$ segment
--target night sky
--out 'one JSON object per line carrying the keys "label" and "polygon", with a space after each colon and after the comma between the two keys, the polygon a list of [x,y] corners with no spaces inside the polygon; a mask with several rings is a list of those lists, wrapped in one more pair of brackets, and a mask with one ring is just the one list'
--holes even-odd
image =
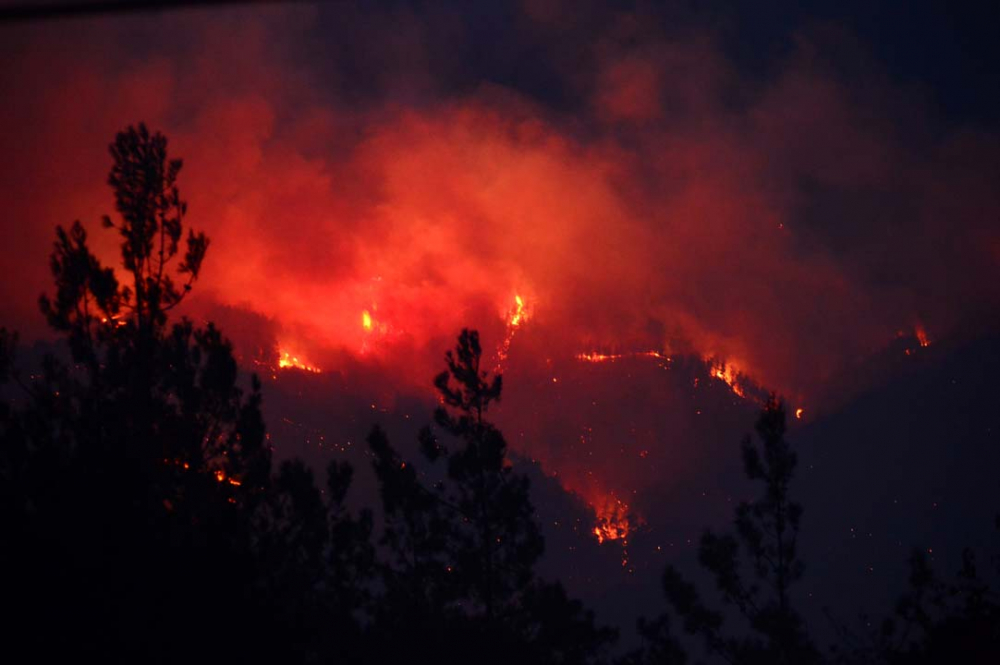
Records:
{"label": "night sky", "polygon": [[786,398],[800,469],[794,488],[805,508],[801,554],[808,567],[796,600],[821,634],[825,606],[851,621],[860,608],[883,613],[906,583],[905,557],[917,546],[950,572],[963,545],[991,545],[1000,444],[1000,110],[998,12],[979,3],[816,2],[724,3],[607,3],[545,0],[503,3],[304,3],[141,12],[0,23],[0,199],[4,200],[0,321],[40,351],[52,342],[36,301],[51,286],[47,263],[55,225],[84,221],[100,256],[115,265],[116,235],[99,230],[100,215],[112,209],[106,146],[119,129],[140,121],[163,132],[185,164],[179,183],[189,205],[188,222],[212,237],[202,276],[181,314],[216,323],[233,339],[243,368],[261,374],[270,438],[279,457],[301,456],[320,469],[331,456],[350,460],[359,471],[351,500],[362,506],[377,501],[363,437],[378,422],[408,454],[435,405],[432,380],[462,327],[480,329],[491,367],[504,373],[504,396],[496,415],[519,468],[529,474],[548,546],[543,568],[627,634],[638,614],[662,611],[659,577],[668,561],[692,572],[697,539],[705,526],[724,527],[749,488],[740,468],[739,446],[769,390]]}

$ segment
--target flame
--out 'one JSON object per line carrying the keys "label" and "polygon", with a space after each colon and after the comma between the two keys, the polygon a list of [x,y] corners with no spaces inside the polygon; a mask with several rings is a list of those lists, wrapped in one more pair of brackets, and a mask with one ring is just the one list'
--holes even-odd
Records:
{"label": "flame", "polygon": [[[216,469],[212,474],[218,483],[228,482],[228,484],[237,487],[241,486],[242,482],[235,478],[226,476],[225,472],[221,469]],[[180,467],[186,471],[191,470],[191,465],[187,462],[177,459],[171,460],[165,457],[162,462],[167,465],[172,465]],[[170,502],[165,500],[165,507],[169,510],[173,509],[173,505],[166,505]]]}
{"label": "flame", "polygon": [[[709,355],[704,357],[704,361],[708,366],[709,375],[724,382],[736,396],[747,399],[746,376],[733,364],[718,360],[716,356]],[[660,351],[650,350],[624,353],[612,353],[590,352],[577,354],[575,358],[580,361],[594,363],[614,362],[621,359],[646,357],[664,361],[662,367],[666,368],[673,360],[672,356]],[[697,379],[694,380],[697,386]]]}
{"label": "flame", "polygon": [[363,332],[363,338],[360,353],[366,355],[375,350],[382,344],[391,338],[393,334],[397,333],[390,324],[376,318],[375,315],[378,311],[377,303],[372,303],[371,308],[363,310],[361,314],[361,325]]}
{"label": "flame", "polygon": [[918,324],[915,329],[915,335],[921,347],[927,347],[932,343],[928,336],[925,329],[922,325]]}
{"label": "flame", "polygon": [[322,371],[317,367],[312,365],[298,356],[286,351],[279,351],[278,368],[283,369],[293,368],[302,370],[313,373],[319,373]]}
{"label": "flame", "polygon": [[801,419],[803,415],[804,411],[804,409],[800,407],[795,409],[795,418],[797,419]]}
{"label": "flame", "polygon": [[727,384],[735,395],[742,398],[746,398],[746,392],[740,381],[740,373],[734,365],[717,361],[712,358],[705,359],[710,365],[710,376],[718,379]]}
{"label": "flame", "polygon": [[112,321],[119,327],[126,326],[127,322],[120,313],[117,315],[113,315],[110,319],[107,317],[102,317],[101,320],[102,323],[106,324]]}
{"label": "flame", "polygon": [[593,532],[599,543],[615,540],[622,540],[624,544],[632,528],[627,504],[610,494],[601,501],[593,502],[596,516],[596,521]]}
{"label": "flame", "polygon": [[621,560],[621,567],[626,568],[629,562],[628,547],[628,537],[634,528],[629,511],[629,506],[610,493],[601,500],[590,502],[595,511],[595,526],[591,530],[600,545],[608,541],[618,541],[622,547]]}
{"label": "flame", "polygon": [[505,318],[507,323],[507,327],[504,339],[497,351],[497,361],[495,372],[500,373],[503,369],[503,365],[508,357],[510,345],[517,329],[529,319],[529,312],[525,302],[520,294],[514,293],[514,304],[505,313]]}
{"label": "flame", "polygon": [[519,326],[524,321],[526,316],[524,302],[521,296],[516,293],[514,297],[515,301],[515,306],[509,321],[509,325],[513,328]]}
{"label": "flame", "polygon": [[576,358],[582,361],[594,363],[604,362],[617,360],[623,358],[624,354],[605,354],[594,352],[592,353],[583,353],[577,354]]}
{"label": "flame", "polygon": [[227,477],[224,471],[220,469],[214,472],[214,475],[217,481],[221,483],[224,482],[228,482],[230,485],[238,487],[242,484],[241,481],[231,477]]}
{"label": "flame", "polygon": [[578,360],[592,363],[611,362],[621,359],[627,358],[648,357],[661,360],[668,362],[672,362],[672,357],[661,352],[651,350],[626,353],[610,354],[606,354],[597,352],[583,353],[579,353],[574,357]]}

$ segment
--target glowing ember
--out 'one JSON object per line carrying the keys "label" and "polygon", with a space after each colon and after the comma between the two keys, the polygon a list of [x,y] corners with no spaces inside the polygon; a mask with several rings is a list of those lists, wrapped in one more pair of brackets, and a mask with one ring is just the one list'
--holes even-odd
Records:
{"label": "glowing ember", "polygon": [[915,331],[915,335],[921,347],[928,347],[931,342],[926,332],[925,328],[921,325],[917,325]]}
{"label": "glowing ember", "polygon": [[286,369],[293,368],[302,370],[313,373],[320,373],[320,369],[312,365],[298,356],[287,352],[279,352],[278,367],[281,369]]}
{"label": "glowing ember", "polygon": [[[218,469],[212,472],[212,476],[220,483],[226,482],[230,485],[237,487],[242,485],[241,481],[232,477],[228,477],[223,470]],[[191,466],[188,462],[184,462],[178,459],[171,460],[165,458],[162,463],[169,465],[171,464],[181,468],[186,471],[191,470]],[[168,505],[170,501],[164,501],[165,507],[169,510],[173,510],[172,504]]]}
{"label": "glowing ember", "polygon": [[595,353],[585,353],[577,354],[576,358],[582,361],[595,363],[611,361],[623,358],[624,354],[604,354],[593,352]]}
{"label": "glowing ember", "polygon": [[234,478],[227,478],[226,474],[221,470],[216,470],[214,473],[216,480],[221,483],[223,482],[227,482],[231,485],[237,487],[241,485],[241,481]]}
{"label": "glowing ember", "polygon": [[805,410],[802,408],[796,408],[795,413],[796,420],[797,419],[801,419]]}
{"label": "glowing ember", "polygon": [[600,544],[612,540],[620,540],[625,541],[631,530],[631,524],[627,505],[612,495],[601,502],[593,503],[596,515],[596,523],[592,531]]}

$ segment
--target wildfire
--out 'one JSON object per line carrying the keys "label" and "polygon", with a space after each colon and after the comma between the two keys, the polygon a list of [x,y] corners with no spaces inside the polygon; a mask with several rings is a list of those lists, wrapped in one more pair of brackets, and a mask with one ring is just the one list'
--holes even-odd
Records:
{"label": "wildfire", "polygon": [[927,347],[932,343],[928,336],[924,327],[918,324],[915,329],[915,335],[921,347]]}
{"label": "wildfire", "polygon": [[279,369],[284,369],[293,368],[302,370],[313,373],[319,373],[322,371],[317,367],[312,365],[298,356],[286,351],[279,352],[278,365]]}
{"label": "wildfire", "polygon": [[362,311],[360,321],[363,334],[363,338],[360,351],[363,356],[374,350],[392,333],[392,327],[384,321],[375,317],[378,312],[378,304],[373,302],[370,308]]}
{"label": "wildfire", "polygon": [[611,540],[626,540],[631,530],[631,524],[627,505],[612,495],[601,502],[594,502],[596,521],[593,532],[599,543]]}
{"label": "wildfire", "polygon": [[740,381],[740,375],[737,369],[733,365],[709,359],[710,367],[710,376],[720,380],[727,384],[735,395],[742,398],[746,398],[746,392]]}
{"label": "wildfire", "polygon": [[497,372],[502,372],[504,363],[508,355],[511,342],[517,329],[529,319],[529,313],[524,300],[520,294],[514,294],[514,305],[505,313],[505,317],[507,324],[507,330],[503,341],[497,351],[497,364],[495,370]]}
{"label": "wildfire", "polygon": [[592,353],[583,353],[577,354],[576,358],[581,361],[595,363],[611,361],[617,360],[623,358],[624,354],[605,354],[594,352]]}
{"label": "wildfire", "polygon": [[519,326],[525,319],[525,312],[524,301],[520,295],[515,294],[514,298],[515,300],[515,306],[509,321],[509,325],[513,328]]}
{"label": "wildfire", "polygon": [[622,548],[621,564],[623,568],[627,567],[629,562],[628,549],[628,537],[633,528],[628,505],[623,502],[612,494],[607,496],[602,501],[595,501],[591,503],[595,510],[596,521],[592,531],[600,545],[608,541],[619,541]]}
{"label": "wildfire", "polygon": [[608,362],[612,362],[621,359],[627,358],[648,357],[669,362],[673,359],[665,354],[658,351],[640,351],[638,352],[611,354],[607,354],[596,352],[576,354],[575,358],[580,361],[593,363]]}

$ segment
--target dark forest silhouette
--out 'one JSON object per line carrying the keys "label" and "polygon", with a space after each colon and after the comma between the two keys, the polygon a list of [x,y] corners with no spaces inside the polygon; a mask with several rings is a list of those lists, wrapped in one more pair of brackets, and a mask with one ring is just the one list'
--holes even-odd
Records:
{"label": "dark forest silhouette", "polygon": [[[727,635],[723,629],[727,615],[705,606],[697,589],[672,566],[668,566],[663,577],[664,594],[681,621],[685,631],[702,639],[708,650],[726,662],[739,663],[807,664],[821,662],[820,653],[807,634],[803,621],[792,605],[790,589],[803,572],[804,565],[798,557],[796,545],[802,513],[802,507],[791,499],[789,489],[798,458],[785,438],[786,416],[784,407],[773,395],[764,406],[756,425],[761,444],[758,448],[748,435],[741,446],[746,477],[763,485],[761,496],[753,501],[743,501],[738,505],[734,522],[735,535],[704,532],[698,550],[698,562],[710,573],[725,604],[734,609],[750,630],[742,636]],[[641,662],[684,663],[687,658],[670,632],[670,615],[664,615],[651,622],[640,622],[639,631],[648,641],[645,651],[634,655]]]}
{"label": "dark forest silhouette", "polygon": [[[482,370],[478,332],[464,329],[435,383],[442,405],[418,436],[422,460],[403,460],[377,425],[368,440],[381,495],[382,528],[376,530],[372,513],[345,507],[354,469],[334,460],[322,481],[299,459],[274,465],[261,411],[261,386],[255,375],[243,386],[231,345],[217,328],[169,318],[197,281],[210,241],[185,226],[186,207],[176,184],[183,163],[168,158],[166,138],[139,125],[119,133],[110,149],[117,218],[104,217],[103,226],[121,236],[121,273],[102,265],[90,250],[82,224],[58,229],[50,263],[56,290],[40,299],[41,310],[68,347],[69,361],[48,355],[39,374],[24,378],[14,362],[16,335],[0,329],[0,383],[9,397],[0,402],[0,514],[6,532],[2,549],[6,646],[43,662],[61,658],[130,661],[594,663],[609,661],[616,634],[558,585],[535,573],[544,545],[525,478],[511,466],[504,437],[487,416],[502,392],[502,379]],[[686,663],[692,643],[674,632],[676,622],[718,661],[747,664],[841,662],[936,663],[962,653],[963,661],[1000,649],[1000,602],[969,551],[955,581],[941,580],[918,552],[911,561],[911,590],[873,633],[842,628],[843,642],[827,654],[816,644],[794,606],[792,589],[805,568],[795,547],[803,513],[790,491],[797,456],[785,436],[785,407],[772,396],[757,420],[758,446],[748,436],[742,447],[744,470],[763,492],[737,508],[733,535],[705,532],[698,559],[713,579],[725,608],[710,610],[697,587],[669,566],[662,583],[671,612],[639,624],[643,647],[622,657],[622,663]],[[722,630],[735,622],[746,631]]]}
{"label": "dark forest silhouette", "polygon": [[309,468],[297,459],[273,467],[261,412],[260,382],[252,376],[248,390],[241,389],[231,345],[215,327],[169,321],[169,314],[194,286],[208,247],[208,238],[183,227],[186,208],[176,185],[182,162],[168,159],[166,138],[141,126],[121,132],[111,146],[113,165],[108,181],[114,192],[118,219],[104,218],[103,227],[119,231],[124,284],[91,253],[83,225],[57,229],[51,265],[56,291],[39,302],[48,322],[69,343],[70,363],[46,356],[42,374],[25,381],[13,363],[15,335],[0,333],[0,378],[21,388],[20,396],[0,406],[2,492],[0,506],[7,535],[2,564],[6,580],[7,631],[42,660],[66,656],[135,661],[376,662],[390,659],[497,662],[597,662],[615,636],[559,586],[537,580],[533,569],[543,547],[525,479],[511,470],[502,434],[483,418],[490,403],[499,398],[501,382],[480,373],[478,333],[465,331],[436,384],[448,409],[439,409],[436,423],[457,442],[450,450],[427,429],[420,436],[428,459],[447,458],[447,473],[441,482],[426,488],[376,428],[370,437],[385,513],[384,537],[375,545],[371,513],[351,514],[343,505],[353,472],[346,463],[330,463],[323,493]]}
{"label": "dark forest silhouette", "polygon": [[[702,601],[702,593],[673,566],[667,566],[662,579],[663,593],[673,612],[637,622],[644,646],[626,656],[625,661],[633,665],[657,663],[679,665],[689,662],[689,656],[673,628],[673,619],[679,619],[683,632],[700,639],[715,661],[743,665],[832,663],[906,665],[955,662],[992,664],[1000,653],[1000,597],[978,570],[974,553],[968,549],[963,552],[963,566],[955,582],[946,582],[935,575],[924,552],[915,550],[910,559],[910,590],[897,601],[894,615],[883,619],[874,630],[863,616],[858,629],[852,629],[835,616],[828,616],[838,630],[839,640],[824,653],[809,633],[808,627],[794,606],[792,588],[806,568],[796,549],[803,508],[791,498],[790,488],[798,458],[785,438],[786,414],[783,403],[772,395],[763,407],[756,424],[759,446],[747,435],[741,446],[745,476],[761,485],[761,495],[753,501],[741,501],[735,511],[734,534],[717,534],[707,529],[698,545],[698,563],[710,574],[724,610],[712,609]],[[735,633],[723,629],[727,623],[741,625],[745,630]],[[1000,556],[992,557],[993,566],[1000,574]]]}
{"label": "dark forest silhouette", "polygon": [[390,628],[379,643],[389,648],[378,653],[378,662],[394,662],[407,658],[407,644],[426,642],[435,661],[456,659],[460,662],[535,662],[580,663],[602,660],[615,635],[611,630],[595,626],[592,614],[567,596],[562,586],[538,580],[533,569],[544,548],[529,496],[527,478],[514,472],[506,456],[506,444],[500,431],[485,418],[490,404],[500,398],[502,378],[480,370],[481,349],[476,331],[463,330],[455,350],[446,355],[448,369],[434,380],[444,404],[435,411],[435,423],[457,443],[450,448],[426,428],[419,433],[421,453],[429,463],[446,462],[438,480],[428,485],[418,477],[413,465],[401,459],[377,426],[369,436],[386,516],[383,544],[389,553],[384,575],[386,594],[378,611],[385,619],[375,624]]}

